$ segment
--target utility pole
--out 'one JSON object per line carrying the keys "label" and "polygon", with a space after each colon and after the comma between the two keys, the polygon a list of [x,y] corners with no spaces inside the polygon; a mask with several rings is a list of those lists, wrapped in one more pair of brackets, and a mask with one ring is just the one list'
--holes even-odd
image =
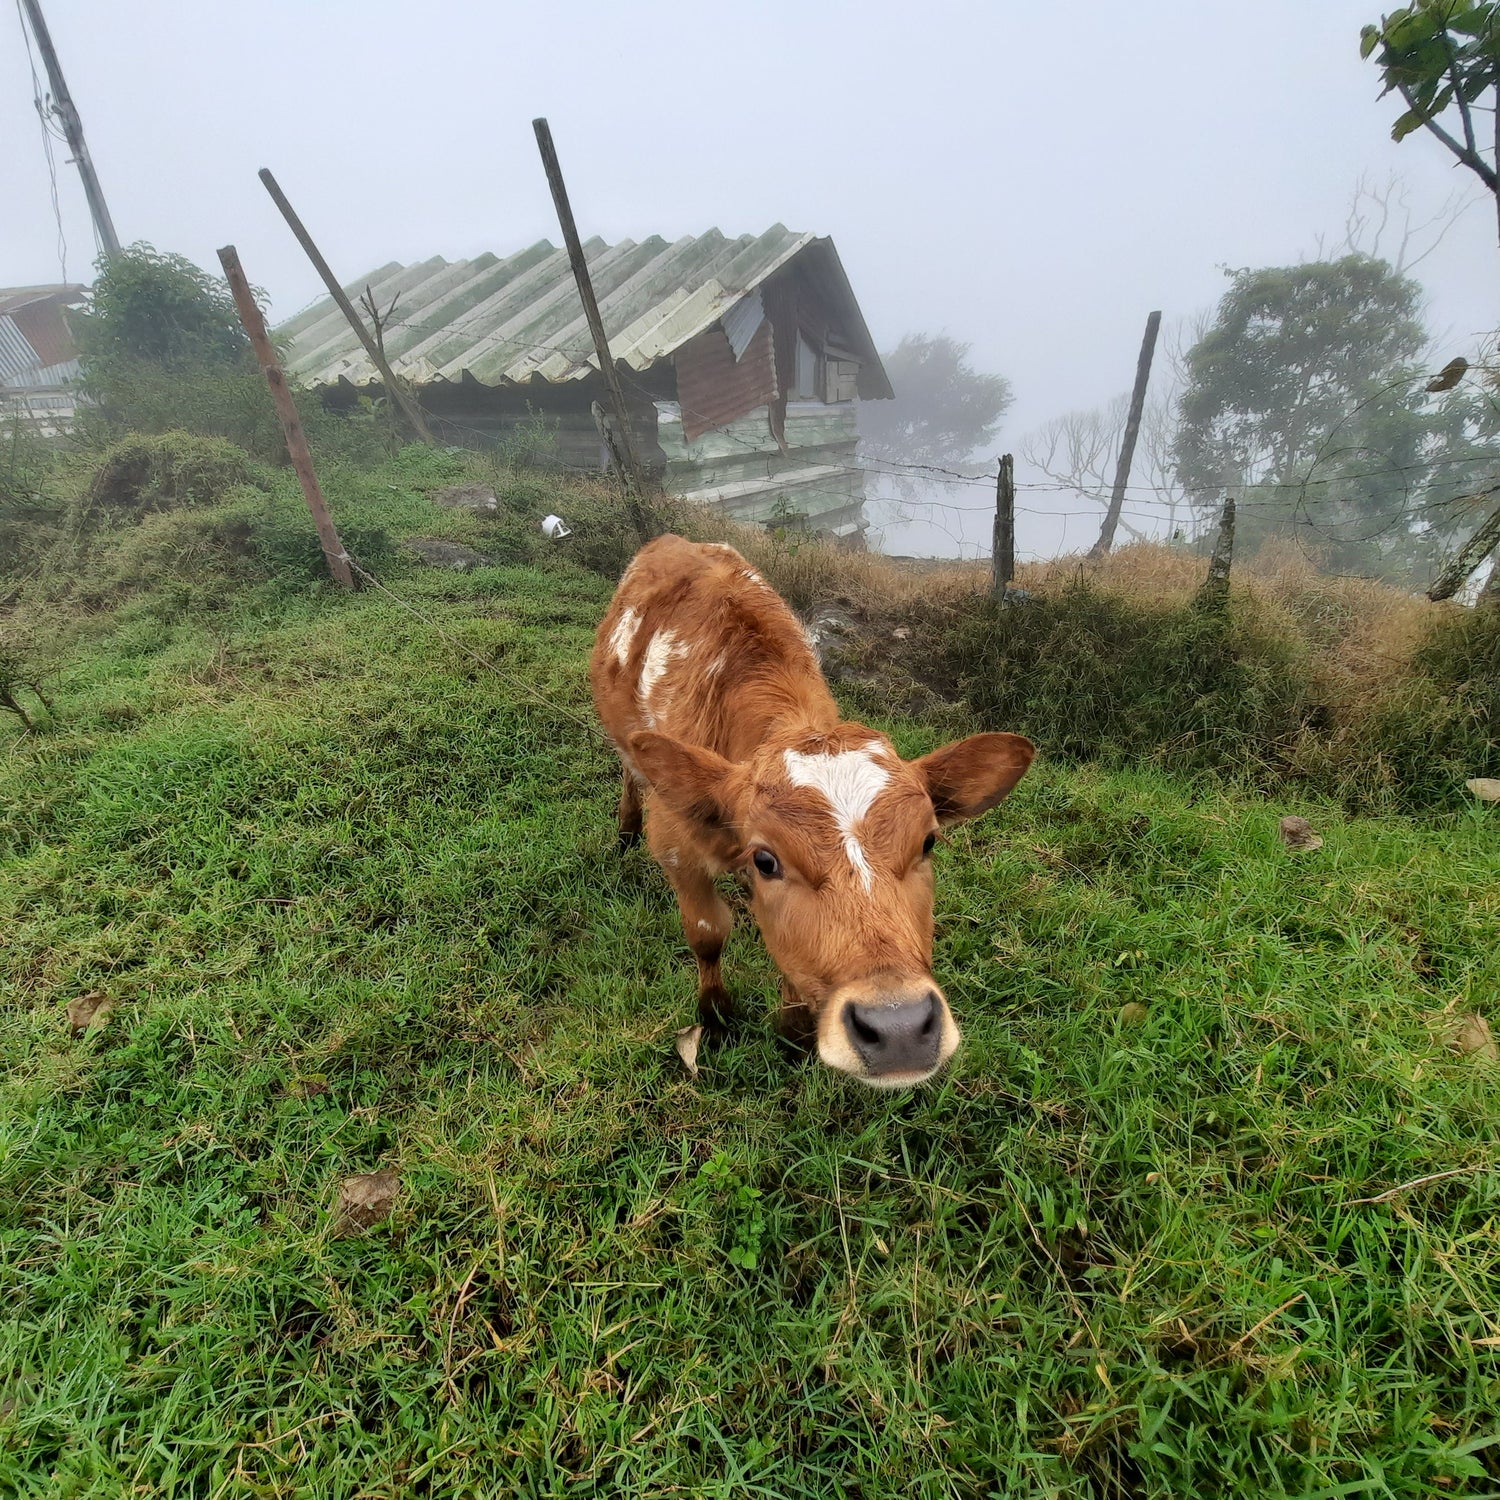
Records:
{"label": "utility pole", "polygon": [[242,323],[270,390],[283,430],[288,452],[311,513],[331,577],[346,590],[356,587],[349,557],[330,515],[313,466],[311,455],[293,397],[234,246],[224,246],[217,252]]}
{"label": "utility pole", "polygon": [[421,441],[436,446],[436,441],[415,398],[392,370],[384,354],[383,342],[373,338],[313,240],[269,169],[262,168],[259,177],[355,334],[361,342],[384,382],[387,393],[406,418],[415,434]]}
{"label": "utility pole", "polygon": [[110,257],[118,255],[121,248],[84,136],[81,120],[70,95],[38,0],[21,0],[31,30],[42,56],[49,80],[52,97],[52,110],[61,124],[74,161],[79,170],[96,233],[104,255]]}
{"label": "utility pole", "polygon": [[1112,495],[1099,537],[1088,555],[1097,559],[1110,551],[1121,515],[1143,412],[1146,391],[1161,319],[1161,311],[1153,311],[1149,314],[1138,360],[1137,370],[1114,481]]}
{"label": "utility pole", "polygon": [[634,448],[624,396],[614,364],[547,120],[539,117],[532,124],[575,279],[613,410],[615,439],[622,462],[624,483],[630,515],[643,544],[651,539],[652,532],[641,501],[645,483]]}

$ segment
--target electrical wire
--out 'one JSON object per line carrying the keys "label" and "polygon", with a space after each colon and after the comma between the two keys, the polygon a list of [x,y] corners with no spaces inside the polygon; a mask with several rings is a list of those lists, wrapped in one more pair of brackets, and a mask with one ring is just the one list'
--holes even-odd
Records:
{"label": "electrical wire", "polygon": [[[1316,470],[1359,448],[1329,449],[1339,432],[1365,408],[1404,385],[1430,378],[1430,371],[1414,371],[1372,393],[1338,419],[1302,479],[1248,480],[1234,487],[1238,509],[1287,509],[1285,495],[1292,495],[1291,513],[1302,525],[1325,539],[1344,544],[1367,544],[1404,527],[1411,531],[1425,519],[1494,492],[1466,487],[1464,493],[1413,504],[1409,485],[1406,504],[1368,535],[1351,537],[1345,528],[1359,517],[1330,525],[1313,517],[1308,501],[1315,490],[1365,479],[1390,480],[1405,473],[1431,476],[1434,470],[1452,465],[1487,466],[1491,474],[1500,454],[1482,452],[1426,459],[1421,462],[1317,475]],[[966,473],[949,467],[865,453],[862,461],[837,465],[843,472],[866,479],[893,478],[949,488],[993,489],[999,475],[990,472]],[[1179,507],[1193,503],[1179,487],[1138,483],[1126,485],[1121,517],[1136,530],[1165,523],[1177,529]],[[956,515],[993,513],[993,502],[970,505],[905,496],[898,498],[876,495],[863,499],[898,506],[898,518],[876,527],[880,530],[919,519],[899,511],[925,510],[922,522],[942,532],[961,549],[970,542],[936,520],[937,511]],[[541,344],[526,338],[487,341],[487,351],[511,350],[561,355],[578,364],[594,364],[586,345]],[[717,435],[743,449],[750,461],[764,464],[764,479],[774,484],[782,454],[716,425]],[[1064,481],[1021,481],[1014,488],[1034,495],[1072,493],[1105,505],[1105,497]],[[1060,510],[1055,507],[1015,505],[1016,513],[1061,520],[1065,536],[1069,517],[1099,518],[1099,510]],[[464,322],[437,325],[405,320],[392,324],[424,336],[462,333]],[[654,406],[660,398],[633,371],[616,365],[621,377]],[[553,458],[550,465],[576,472],[598,472],[592,468]],[[707,415],[677,400],[679,413],[707,421]],[[492,435],[440,418],[440,422],[487,437]],[[1493,394],[1480,390],[1480,395],[1500,410]],[[1298,546],[1306,551],[1301,534],[1293,533]]]}
{"label": "electrical wire", "polygon": [[32,83],[34,104],[42,129],[44,153],[49,179],[50,198],[57,230],[57,245],[62,281],[68,282],[67,263],[68,246],[61,213],[57,170],[53,145],[54,141],[66,142],[66,138],[55,130],[50,119],[50,108],[45,102],[33,52],[32,41],[20,0],[16,0],[17,12],[25,47]]}

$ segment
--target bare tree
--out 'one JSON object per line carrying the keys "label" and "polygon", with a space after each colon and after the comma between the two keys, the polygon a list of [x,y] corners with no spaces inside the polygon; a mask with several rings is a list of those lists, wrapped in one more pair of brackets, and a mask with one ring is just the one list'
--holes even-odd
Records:
{"label": "bare tree", "polygon": [[1408,274],[1437,249],[1454,225],[1476,201],[1461,189],[1453,190],[1434,213],[1421,219],[1414,212],[1408,187],[1402,176],[1392,171],[1383,183],[1375,183],[1363,173],[1357,181],[1346,213],[1342,234],[1336,241],[1323,234],[1316,236],[1317,260],[1334,260],[1353,253],[1386,261],[1398,275]]}
{"label": "bare tree", "polygon": [[[1123,392],[1103,407],[1066,413],[1024,436],[1017,447],[1025,461],[1057,484],[1103,507],[1108,503],[1128,412],[1129,396]],[[1178,483],[1171,451],[1176,423],[1175,380],[1167,389],[1147,399],[1138,437],[1131,490],[1136,492],[1136,511],[1140,510],[1139,496],[1144,495],[1151,514],[1161,516],[1169,536],[1176,536],[1181,528],[1196,530],[1198,520],[1185,489]],[[1133,540],[1144,540],[1147,533],[1126,514],[1119,523]]]}

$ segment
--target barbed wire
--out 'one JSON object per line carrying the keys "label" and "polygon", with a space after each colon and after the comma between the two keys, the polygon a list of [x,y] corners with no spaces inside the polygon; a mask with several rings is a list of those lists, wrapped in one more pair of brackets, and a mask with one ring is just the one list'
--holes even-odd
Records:
{"label": "barbed wire", "polygon": [[[1463,486],[1461,492],[1418,501],[1413,497],[1420,484],[1407,483],[1403,503],[1364,534],[1351,534],[1348,527],[1371,518],[1356,512],[1337,521],[1315,518],[1310,505],[1315,494],[1368,479],[1389,482],[1410,475],[1430,476],[1449,467],[1494,468],[1500,457],[1494,449],[1426,457],[1410,463],[1319,472],[1345,456],[1366,451],[1362,444],[1330,449],[1339,432],[1371,406],[1405,385],[1430,378],[1429,371],[1411,371],[1364,397],[1338,419],[1301,478],[1247,479],[1232,486],[1238,509],[1286,510],[1290,495],[1292,518],[1320,537],[1342,544],[1367,544],[1402,529],[1410,532],[1496,491]],[[1165,524],[1178,531],[1184,521],[1195,529],[1207,525],[1206,511],[1218,502],[1176,486],[1136,481],[1125,486],[1121,517],[1135,533]],[[866,480],[890,479],[932,487],[993,489],[999,474],[988,470],[965,471],[942,465],[867,451],[835,465],[844,473]],[[680,416],[697,418],[724,440],[744,451],[746,466],[764,466],[761,476],[748,472],[743,478],[763,477],[769,484],[787,475],[785,450],[772,451],[679,399],[670,403],[626,365],[616,363],[622,379],[652,406],[675,405]],[[921,522],[941,532],[961,548],[975,544],[939,522],[936,515],[993,514],[994,502],[967,505],[908,494],[897,497],[879,494],[860,496],[863,502],[893,505],[897,517],[877,526],[881,530],[918,520],[910,511],[924,511]],[[591,351],[583,344],[544,344],[523,337],[488,341],[487,353],[508,350],[562,356],[579,365],[594,367]],[[1108,497],[1079,484],[1051,478],[1016,482],[1017,493],[1075,495],[1103,507]],[[1062,521],[1065,538],[1069,518],[1099,518],[1098,509],[1062,510],[1056,507],[1016,504],[1017,513]],[[394,321],[392,326],[428,336],[462,334],[464,323],[426,324],[409,319]],[[538,450],[531,458],[574,473],[599,471],[593,467],[545,456]],[[482,430],[439,417],[451,427],[487,437]],[[1479,387],[1474,393],[1500,411],[1493,394]],[[533,372],[544,361],[532,361]],[[1294,531],[1299,548],[1304,539]]]}
{"label": "barbed wire", "polygon": [[[1500,450],[1488,455],[1476,454],[1434,458],[1415,463],[1337,473],[1324,478],[1305,477],[1297,480],[1250,480],[1234,485],[1237,492],[1252,490],[1303,491],[1313,485],[1335,485],[1363,478],[1382,478],[1401,473],[1429,472],[1436,467],[1500,460]],[[934,482],[993,489],[998,473],[988,470],[967,473],[942,465],[866,453],[859,464],[840,466],[861,469],[864,473],[935,476]],[[564,355],[593,369],[593,360],[582,346],[544,344],[523,338],[492,341],[488,349],[514,349]],[[1376,400],[1405,384],[1430,378],[1431,372],[1420,370],[1391,383],[1360,402],[1340,419],[1340,426]],[[745,449],[748,454],[774,462],[778,455],[716,424],[716,435]],[[1059,480],[1019,481],[1015,487],[1036,492],[1085,493],[1082,487]],[[1153,493],[1174,496],[1181,504],[1187,497],[1180,488],[1135,481],[1126,485],[1127,494]],[[618,369],[624,381],[654,405],[666,401],[627,367]],[[390,326],[434,334],[458,332],[463,325],[430,325],[395,319]],[[683,414],[710,421],[710,415],[677,399],[674,403]],[[1500,404],[1488,393],[1478,389],[1477,393],[1500,410]],[[1314,468],[1328,456],[1321,451],[1314,461]]]}

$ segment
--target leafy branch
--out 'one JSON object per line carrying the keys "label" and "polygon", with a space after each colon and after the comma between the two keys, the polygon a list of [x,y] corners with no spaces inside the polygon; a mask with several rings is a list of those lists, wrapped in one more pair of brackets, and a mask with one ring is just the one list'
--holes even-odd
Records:
{"label": "leafy branch", "polygon": [[[1418,0],[1361,29],[1361,56],[1367,60],[1373,55],[1384,80],[1382,95],[1395,91],[1407,106],[1392,127],[1392,139],[1398,142],[1421,127],[1426,129],[1495,196],[1500,215],[1500,112],[1496,112],[1496,149],[1487,161],[1479,145],[1473,118],[1474,107],[1487,91],[1496,90],[1500,102],[1500,5],[1494,0]],[[1462,140],[1438,119],[1451,108],[1457,109]]]}

